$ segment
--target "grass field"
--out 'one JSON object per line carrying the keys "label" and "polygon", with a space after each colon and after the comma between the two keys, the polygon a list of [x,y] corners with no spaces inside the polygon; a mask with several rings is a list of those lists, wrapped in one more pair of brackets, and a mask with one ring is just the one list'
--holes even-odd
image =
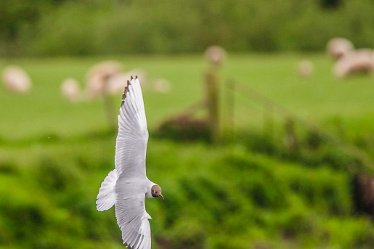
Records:
{"label": "grass field", "polygon": [[[202,78],[207,66],[199,56],[151,57],[115,57],[126,69],[143,68],[150,79],[165,78],[171,82],[171,92],[158,94],[149,86],[144,87],[144,99],[151,137],[148,148],[148,175],[164,188],[166,200],[162,202],[155,200],[148,202],[147,207],[152,217],[153,242],[156,248],[374,248],[374,226],[368,217],[356,214],[351,191],[352,174],[344,167],[337,167],[335,162],[349,164],[349,159],[331,144],[315,151],[311,150],[293,159],[281,153],[268,152],[240,141],[215,146],[205,142],[184,142],[155,137],[154,133],[161,121],[203,98]],[[96,194],[101,181],[113,166],[115,135],[108,131],[102,100],[70,104],[60,94],[60,82],[67,77],[74,77],[83,82],[89,67],[106,58],[45,58],[0,60],[0,69],[9,64],[16,64],[24,67],[34,81],[32,91],[25,95],[12,94],[1,88],[0,93],[0,246],[6,248],[121,248],[120,234],[114,218],[114,212],[98,213],[95,209]],[[373,153],[374,123],[374,77],[360,76],[339,80],[331,74],[332,62],[322,54],[301,56],[294,54],[255,55],[233,55],[228,58],[221,73],[221,81],[234,80],[259,92],[303,120],[315,124],[356,147],[358,138],[366,142],[359,148],[370,157]],[[262,127],[269,117],[267,112],[244,92],[236,92],[235,122],[238,131],[248,131],[252,127]],[[308,58],[315,63],[315,74],[305,80],[296,74],[296,64],[302,58]],[[280,150],[277,141],[264,141],[260,138],[259,143]],[[274,119],[282,120],[285,115],[275,112]],[[334,157],[325,160],[325,155]]]}
{"label": "grass field", "polygon": [[[237,56],[232,55],[227,61],[221,76],[222,81],[233,80],[247,85],[287,108],[298,116],[305,119],[323,123],[333,119],[339,119],[348,126],[348,130],[371,132],[370,127],[374,126],[372,93],[374,89],[374,77],[355,77],[344,80],[337,80],[332,73],[332,62],[323,55],[311,55],[302,57],[298,55],[259,55]],[[61,58],[59,59],[27,59],[8,61],[0,60],[0,67],[10,64],[18,64],[24,67],[30,74],[34,83],[33,91],[25,96],[12,95],[2,90],[0,94],[1,100],[0,112],[4,121],[0,123],[1,136],[5,137],[18,138],[48,133],[67,134],[75,134],[87,131],[105,128],[104,110],[100,100],[76,105],[72,105],[63,99],[60,94],[60,82],[67,77],[74,77],[83,82],[89,67],[104,58],[87,58],[81,59]],[[172,91],[167,94],[159,94],[145,89],[145,102],[150,127],[153,128],[167,116],[176,112],[200,99],[203,95],[202,79],[206,66],[200,57],[185,56],[183,57],[142,57],[116,58],[124,64],[124,69],[143,68],[148,74],[151,79],[164,78],[169,80],[172,84]],[[257,121],[250,117],[261,113],[261,109],[254,103],[238,96],[238,124]],[[296,73],[296,66],[299,59],[307,57],[315,63],[315,73],[311,78],[301,79]],[[8,111],[11,105],[13,111]]]}

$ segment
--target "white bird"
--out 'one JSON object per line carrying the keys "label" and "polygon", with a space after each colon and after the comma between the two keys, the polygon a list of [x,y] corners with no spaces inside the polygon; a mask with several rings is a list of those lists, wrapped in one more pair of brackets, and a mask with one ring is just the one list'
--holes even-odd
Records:
{"label": "white bird", "polygon": [[116,141],[115,162],[115,169],[109,173],[102,183],[97,197],[96,206],[98,211],[108,210],[114,205],[117,222],[122,232],[122,239],[124,244],[131,249],[151,249],[151,237],[149,219],[152,219],[145,209],[145,198],[162,197],[161,187],[148,179],[146,175],[146,148],[148,140],[148,134],[142,93],[139,79],[131,77],[131,81],[127,81],[127,85],[122,96],[122,101],[118,118],[118,133]]}

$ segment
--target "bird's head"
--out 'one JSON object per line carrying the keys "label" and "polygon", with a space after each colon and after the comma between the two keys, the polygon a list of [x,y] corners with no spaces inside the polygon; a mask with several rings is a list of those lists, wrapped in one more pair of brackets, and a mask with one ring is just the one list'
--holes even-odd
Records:
{"label": "bird's head", "polygon": [[161,187],[158,185],[153,185],[151,189],[151,193],[153,197],[161,197],[163,200],[164,198],[162,194]]}

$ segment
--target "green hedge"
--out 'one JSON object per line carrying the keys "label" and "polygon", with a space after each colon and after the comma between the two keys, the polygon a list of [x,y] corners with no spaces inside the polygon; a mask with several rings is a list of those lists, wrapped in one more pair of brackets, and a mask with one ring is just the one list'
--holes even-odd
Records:
{"label": "green hedge", "polygon": [[[351,187],[351,174],[326,163],[317,167],[309,167],[302,164],[284,161],[248,150],[247,145],[237,144],[215,147],[202,143],[178,143],[152,137],[152,145],[148,151],[148,176],[163,186],[165,200],[147,200],[147,209],[153,218],[151,222],[153,238],[155,248],[323,248],[372,248],[374,244],[374,227],[368,218],[355,216]],[[120,232],[116,223],[113,210],[101,213],[95,210],[95,198],[101,181],[113,166],[113,150],[101,149],[113,146],[114,135],[100,137],[94,144],[91,139],[77,140],[65,140],[52,144],[43,143],[43,154],[31,156],[26,165],[13,158],[14,166],[0,160],[0,168],[17,167],[12,171],[0,171],[0,193],[2,197],[0,204],[0,247],[15,248],[121,248]]]}
{"label": "green hedge", "polygon": [[75,55],[98,54],[135,53],[147,54],[152,53],[177,53],[200,52],[210,45],[219,44],[231,51],[277,51],[300,50],[306,51],[323,50],[330,37],[343,36],[352,40],[357,47],[371,47],[374,39],[374,4],[373,0],[352,1],[340,0],[334,8],[322,3],[328,1],[306,0],[308,1],[288,0],[251,1],[239,0],[233,4],[228,0],[211,2],[207,1],[174,1],[170,0],[160,1],[104,1],[100,0],[92,1],[40,1],[27,3],[5,0],[0,5],[0,53],[4,55]]}

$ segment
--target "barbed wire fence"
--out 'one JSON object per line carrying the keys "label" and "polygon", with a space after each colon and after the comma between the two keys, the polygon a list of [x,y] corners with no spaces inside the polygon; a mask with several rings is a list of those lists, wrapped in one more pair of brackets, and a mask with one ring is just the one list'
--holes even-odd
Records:
{"label": "barbed wire fence", "polygon": [[[374,172],[374,165],[373,161],[367,153],[352,143],[346,141],[327,129],[314,122],[304,119],[288,108],[280,104],[256,90],[247,83],[246,84],[232,79],[225,81],[224,87],[225,91],[224,102],[226,117],[224,121],[227,132],[231,137],[238,135],[237,133],[241,131],[238,121],[243,124],[249,123],[246,112],[238,111],[239,99],[241,105],[244,105],[248,112],[254,110],[258,112],[262,112],[262,118],[262,130],[272,137],[276,127],[283,132],[288,149],[293,150],[298,146],[298,139],[296,131],[296,126],[301,126],[304,130],[316,132],[320,138],[333,146],[339,147],[348,154],[360,159],[365,166],[369,171]],[[350,171],[355,172],[356,168],[349,168]],[[278,118],[278,124],[274,121]]]}

